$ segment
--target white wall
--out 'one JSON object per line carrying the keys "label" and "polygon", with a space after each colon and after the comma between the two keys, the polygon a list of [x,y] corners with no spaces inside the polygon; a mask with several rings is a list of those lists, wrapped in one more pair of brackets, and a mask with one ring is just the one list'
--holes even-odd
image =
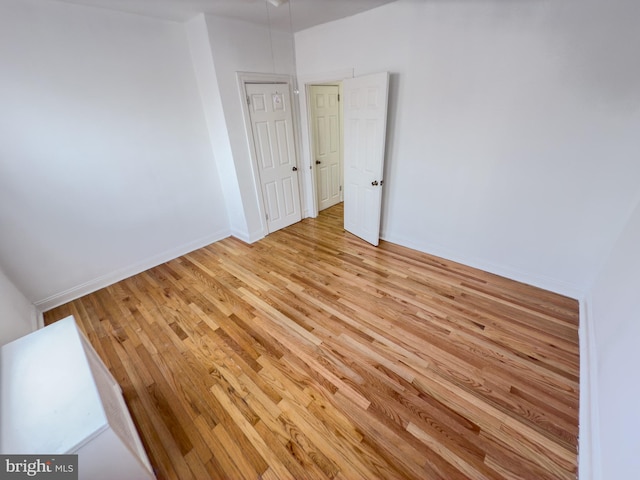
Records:
{"label": "white wall", "polygon": [[36,312],[35,308],[15,286],[0,267],[0,345],[3,345],[35,330],[36,328]]}
{"label": "white wall", "polygon": [[254,241],[266,234],[259,208],[258,190],[254,181],[257,168],[251,160],[245,125],[242,113],[242,107],[236,72],[247,72],[289,74],[293,74],[293,38],[289,32],[271,31],[264,27],[236,20],[206,15],[206,20],[217,80],[229,137],[237,179],[239,183],[243,209],[248,230],[245,240]]}
{"label": "white wall", "polygon": [[223,104],[218,83],[207,23],[204,14],[200,14],[186,23],[191,53],[209,133],[209,137],[216,160],[230,223],[231,233],[235,236],[244,240],[249,240],[249,236],[240,189],[229,139],[229,132],[224,115]]}
{"label": "white wall", "polygon": [[598,277],[588,299],[589,313],[588,319],[592,324],[593,340],[591,344],[596,349],[590,352],[592,369],[591,378],[595,402],[593,407],[598,409],[592,416],[594,423],[594,450],[601,453],[594,461],[594,478],[610,479],[625,478],[640,478],[640,415],[638,411],[638,399],[640,395],[640,378],[638,374],[640,363],[640,350],[637,343],[640,337],[640,227],[640,201]]}
{"label": "white wall", "polygon": [[31,0],[3,0],[0,4],[0,196],[0,258],[8,276],[28,298],[46,308],[112,282],[228,235],[230,231],[221,185],[212,151],[185,28],[182,24],[62,3]]}
{"label": "white wall", "polygon": [[295,34],[299,77],[354,68],[355,76],[388,69],[392,74],[387,163],[383,204],[382,235],[389,240],[576,297],[583,296],[632,208],[640,172],[637,155],[640,145],[640,68],[636,48],[640,41],[638,1],[573,0],[420,2],[401,0],[383,7]]}

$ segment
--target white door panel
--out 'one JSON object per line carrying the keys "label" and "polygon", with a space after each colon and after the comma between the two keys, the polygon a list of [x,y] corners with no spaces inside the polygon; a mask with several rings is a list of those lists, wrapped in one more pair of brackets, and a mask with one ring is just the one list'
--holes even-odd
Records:
{"label": "white door panel", "polygon": [[310,86],[311,110],[311,123],[313,127],[314,155],[314,162],[316,169],[316,185],[318,200],[318,211],[322,210],[340,202],[341,198],[342,175],[340,135],[340,115],[338,95],[339,87],[334,85]]}
{"label": "white door panel", "polygon": [[249,109],[256,156],[269,234],[301,220],[301,210],[293,130],[293,118],[290,106],[289,89],[288,84],[246,84],[246,91],[249,103]]}
{"label": "white door panel", "polygon": [[344,118],[345,130],[344,134],[345,192],[345,229],[374,245],[378,245],[379,239],[384,161],[389,76],[387,72],[375,74],[343,80],[343,89],[345,98],[344,109]]}

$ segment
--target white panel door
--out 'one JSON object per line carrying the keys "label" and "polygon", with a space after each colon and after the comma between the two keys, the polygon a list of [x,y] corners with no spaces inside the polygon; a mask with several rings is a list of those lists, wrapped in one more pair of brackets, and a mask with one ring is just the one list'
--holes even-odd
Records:
{"label": "white panel door", "polygon": [[301,220],[301,206],[294,140],[293,119],[288,84],[246,84],[253,139],[266,214],[268,232],[271,233]]}
{"label": "white panel door", "polygon": [[310,86],[311,112],[311,120],[313,135],[313,145],[316,179],[316,186],[318,201],[318,211],[323,210],[336,204],[341,201],[342,171],[341,157],[339,87],[335,85]]}
{"label": "white panel door", "polygon": [[344,126],[344,157],[345,171],[344,226],[346,230],[374,245],[379,244],[380,221],[385,150],[387,108],[389,75],[387,71],[375,74],[343,80],[344,100],[343,104]]}

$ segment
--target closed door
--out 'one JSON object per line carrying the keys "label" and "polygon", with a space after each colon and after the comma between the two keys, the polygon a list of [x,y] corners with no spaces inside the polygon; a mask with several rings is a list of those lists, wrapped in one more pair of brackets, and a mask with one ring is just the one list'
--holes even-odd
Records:
{"label": "closed door", "polygon": [[246,84],[246,91],[250,114],[253,140],[263,199],[268,232],[271,233],[301,220],[301,204],[299,190],[298,173],[294,140],[293,119],[288,84]]}
{"label": "closed door", "polygon": [[342,200],[342,182],[343,172],[341,158],[339,89],[337,85],[310,86],[312,134],[317,198],[319,212],[338,203]]}
{"label": "closed door", "polygon": [[346,230],[374,245],[378,245],[379,241],[381,207],[385,150],[388,91],[389,76],[386,72],[343,80],[344,103],[344,154],[345,172],[344,225]]}

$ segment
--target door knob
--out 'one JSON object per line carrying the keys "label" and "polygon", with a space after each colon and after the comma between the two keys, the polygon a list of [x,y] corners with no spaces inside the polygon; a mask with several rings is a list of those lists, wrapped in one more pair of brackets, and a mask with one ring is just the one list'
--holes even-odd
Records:
{"label": "door knob", "polygon": [[378,181],[372,181],[371,184],[372,186],[376,186],[378,185]]}
{"label": "door knob", "polygon": [[292,171],[296,172],[298,170],[296,166],[293,166],[292,169]]}
{"label": "door knob", "polygon": [[316,166],[317,165],[321,164],[321,161],[317,160],[315,162]]}

